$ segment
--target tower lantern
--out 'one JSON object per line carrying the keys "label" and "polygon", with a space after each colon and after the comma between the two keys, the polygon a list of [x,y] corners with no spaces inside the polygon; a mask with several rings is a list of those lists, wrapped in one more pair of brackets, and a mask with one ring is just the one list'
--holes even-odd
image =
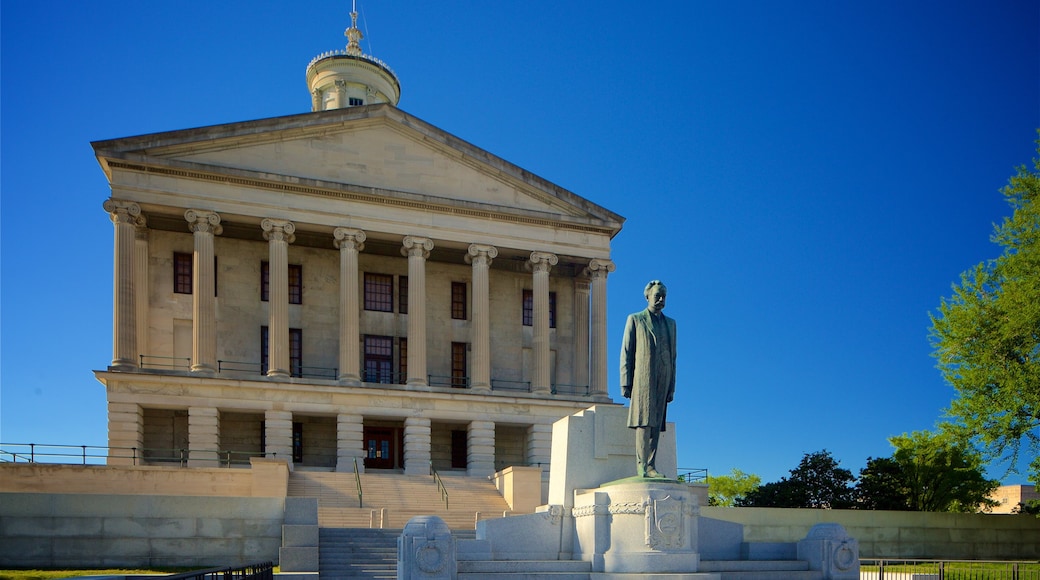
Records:
{"label": "tower lantern", "polygon": [[351,25],[344,33],[348,40],[346,50],[335,50],[318,55],[308,65],[306,71],[307,84],[312,98],[312,108],[313,112],[363,105],[385,103],[397,105],[400,97],[400,85],[397,77],[387,64],[373,56],[364,54],[360,45],[363,35],[358,28],[356,7],[352,7]]}

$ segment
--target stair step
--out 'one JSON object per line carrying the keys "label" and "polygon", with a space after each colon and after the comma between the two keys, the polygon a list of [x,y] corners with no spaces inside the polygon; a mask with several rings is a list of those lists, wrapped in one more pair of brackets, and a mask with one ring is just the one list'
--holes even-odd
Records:
{"label": "stair step", "polygon": [[591,563],[579,560],[556,560],[544,561],[532,560],[516,561],[504,560],[482,561],[469,561],[463,560],[458,562],[458,571],[460,575],[464,573],[472,574],[483,573],[489,574],[498,573],[532,573],[539,572],[562,573],[583,573],[588,574],[591,570]]}
{"label": "stair step", "polygon": [[698,571],[717,572],[743,572],[766,571],[808,571],[808,562],[797,560],[706,560],[699,563]]}

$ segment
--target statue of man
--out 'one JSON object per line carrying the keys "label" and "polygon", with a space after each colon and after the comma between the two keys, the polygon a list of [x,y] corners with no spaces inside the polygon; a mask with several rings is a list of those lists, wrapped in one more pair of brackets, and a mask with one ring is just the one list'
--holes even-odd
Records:
{"label": "statue of man", "polygon": [[631,399],[628,420],[628,426],[636,431],[637,474],[649,478],[661,478],[666,477],[656,470],[655,463],[660,432],[666,430],[666,407],[673,400],[675,385],[676,341],[676,322],[662,313],[665,303],[667,289],[660,280],[653,280],[646,285],[644,295],[647,301],[647,309],[628,316],[622,344],[620,377],[623,397]]}

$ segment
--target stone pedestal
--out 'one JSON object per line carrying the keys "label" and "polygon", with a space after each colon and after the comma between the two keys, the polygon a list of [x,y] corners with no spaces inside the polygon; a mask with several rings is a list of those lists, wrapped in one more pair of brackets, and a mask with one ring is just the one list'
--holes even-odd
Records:
{"label": "stone pedestal", "polygon": [[455,541],[447,524],[439,516],[418,516],[412,518],[405,526],[398,540],[398,553],[397,578],[403,580],[451,580],[457,577],[457,562],[455,552]]}
{"label": "stone pedestal", "polygon": [[699,560],[697,549],[699,507],[697,498],[685,484],[670,482],[637,482],[633,481],[604,486],[596,489],[575,491],[573,514],[575,526],[574,558],[592,562],[592,572],[621,573],[688,573],[697,571]]}

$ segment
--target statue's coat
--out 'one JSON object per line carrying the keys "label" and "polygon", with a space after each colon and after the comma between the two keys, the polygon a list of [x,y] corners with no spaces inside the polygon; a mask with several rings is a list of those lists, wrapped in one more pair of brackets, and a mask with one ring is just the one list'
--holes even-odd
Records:
{"label": "statue's coat", "polygon": [[621,357],[621,386],[631,386],[631,403],[629,411],[628,426],[632,428],[658,425],[663,432],[666,426],[666,406],[674,397],[676,358],[676,320],[663,315],[669,335],[668,342],[659,347],[666,348],[670,345],[671,370],[663,369],[654,363],[658,355],[659,339],[656,335],[649,309],[628,316],[624,333]]}

